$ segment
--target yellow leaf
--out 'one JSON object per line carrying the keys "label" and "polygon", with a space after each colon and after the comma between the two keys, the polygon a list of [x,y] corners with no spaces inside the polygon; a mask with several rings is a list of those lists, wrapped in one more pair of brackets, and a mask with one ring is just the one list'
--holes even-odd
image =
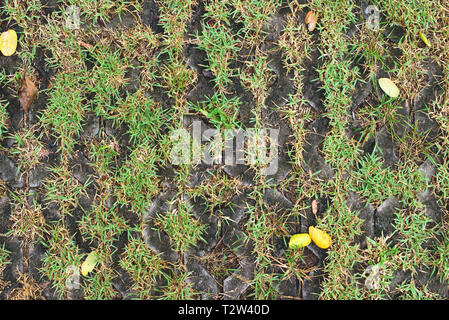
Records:
{"label": "yellow leaf", "polygon": [[426,36],[426,35],[421,32],[419,32],[419,35],[422,40],[426,45],[426,46],[431,47],[431,43],[430,42]]}
{"label": "yellow leaf", "polygon": [[85,276],[94,269],[98,261],[98,256],[96,251],[91,251],[81,266],[81,272],[83,276]]}
{"label": "yellow leaf", "polygon": [[0,36],[0,50],[4,56],[10,56],[14,54],[16,50],[17,46],[17,35],[15,31],[13,30],[9,30],[5,32],[3,32]]}
{"label": "yellow leaf", "polygon": [[303,233],[305,234],[296,234],[292,236],[289,242],[289,248],[292,249],[298,249],[306,246],[310,244],[311,243],[311,239],[309,235],[310,234]]}
{"label": "yellow leaf", "polygon": [[378,81],[379,84],[382,90],[389,96],[395,98],[399,96],[399,88],[395,85],[393,81],[387,78],[380,78]]}
{"label": "yellow leaf", "polygon": [[319,248],[326,249],[330,247],[332,243],[331,237],[325,232],[310,225],[309,230],[309,234],[311,239]]}

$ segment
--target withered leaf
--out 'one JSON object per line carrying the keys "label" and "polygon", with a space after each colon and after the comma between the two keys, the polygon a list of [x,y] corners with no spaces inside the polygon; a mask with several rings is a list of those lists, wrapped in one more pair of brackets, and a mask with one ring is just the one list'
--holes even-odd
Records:
{"label": "withered leaf", "polygon": [[318,210],[317,200],[314,199],[312,202],[312,211],[314,215],[316,215]]}
{"label": "withered leaf", "polygon": [[400,93],[399,89],[395,84],[393,81],[388,78],[380,78],[378,81],[379,84],[382,90],[389,96],[393,98],[397,98],[398,97]]}
{"label": "withered leaf", "polygon": [[302,234],[296,234],[292,236],[289,242],[289,248],[292,249],[298,249],[307,246],[311,243],[311,239],[309,235],[310,234],[304,233]]}
{"label": "withered leaf", "polygon": [[81,268],[81,272],[83,276],[87,276],[89,274],[88,273],[92,272],[96,265],[98,261],[98,255],[96,251],[91,251],[93,252],[90,252],[84,262],[82,263]]}
{"label": "withered leaf", "polygon": [[305,23],[308,27],[308,31],[312,31],[316,28],[317,22],[317,17],[313,11],[310,11],[306,14],[305,19]]}
{"label": "withered leaf", "polygon": [[17,46],[17,35],[15,31],[11,29],[7,31],[0,34],[0,50],[4,56],[10,56],[14,54],[16,50]]}
{"label": "withered leaf", "polygon": [[25,74],[22,80],[22,82],[18,92],[19,100],[20,103],[26,114],[29,110],[30,106],[31,106],[38,91],[37,87],[35,85],[32,80],[30,80],[26,74]]}
{"label": "withered leaf", "polygon": [[311,239],[318,247],[322,249],[326,249],[330,247],[332,243],[332,240],[330,236],[324,231],[314,227],[315,226],[309,226],[309,234]]}

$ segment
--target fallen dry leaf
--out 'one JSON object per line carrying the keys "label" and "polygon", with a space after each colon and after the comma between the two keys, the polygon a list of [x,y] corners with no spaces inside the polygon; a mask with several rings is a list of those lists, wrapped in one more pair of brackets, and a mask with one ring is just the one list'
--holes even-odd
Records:
{"label": "fallen dry leaf", "polygon": [[399,89],[395,84],[393,81],[388,78],[380,78],[378,81],[379,84],[382,90],[389,96],[393,98],[397,98],[399,95]]}
{"label": "fallen dry leaf", "polygon": [[317,22],[317,17],[313,11],[310,11],[306,14],[305,19],[305,23],[308,27],[308,31],[312,31],[316,28]]}
{"label": "fallen dry leaf", "polygon": [[318,210],[317,200],[314,199],[312,202],[312,211],[314,215],[316,215]]}
{"label": "fallen dry leaf", "polygon": [[8,31],[1,33],[0,38],[0,50],[4,56],[10,56],[14,54],[16,50],[17,46],[17,33],[13,30],[8,30]]}
{"label": "fallen dry leaf", "polygon": [[311,239],[319,248],[326,249],[330,247],[332,243],[331,237],[324,231],[321,230],[310,225],[309,230],[309,234]]}
{"label": "fallen dry leaf", "polygon": [[34,84],[28,77],[25,73],[18,93],[19,99],[20,104],[26,113],[29,111],[30,106],[31,106],[38,91],[38,90]]}
{"label": "fallen dry leaf", "polygon": [[98,261],[98,256],[96,251],[91,251],[93,252],[90,252],[84,262],[82,263],[81,268],[81,272],[83,276],[87,276],[87,274],[91,272],[95,267]]}
{"label": "fallen dry leaf", "polygon": [[296,234],[292,236],[289,242],[289,248],[292,249],[298,249],[306,246],[310,244],[311,243],[311,239],[309,235],[310,234],[304,233],[302,234]]}

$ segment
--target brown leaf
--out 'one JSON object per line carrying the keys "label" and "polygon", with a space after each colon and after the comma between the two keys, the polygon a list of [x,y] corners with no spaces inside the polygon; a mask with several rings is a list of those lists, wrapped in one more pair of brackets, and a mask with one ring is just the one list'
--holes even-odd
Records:
{"label": "brown leaf", "polygon": [[317,17],[313,11],[310,11],[306,14],[305,19],[305,23],[308,27],[308,31],[312,31],[316,28],[317,22]]}
{"label": "brown leaf", "polygon": [[313,200],[312,203],[312,211],[314,215],[316,215],[318,210],[317,200]]}
{"label": "brown leaf", "polygon": [[20,104],[26,113],[27,113],[34,100],[36,94],[37,94],[38,90],[33,82],[28,78],[26,74],[25,74],[22,80],[21,86],[18,93],[19,99]]}

